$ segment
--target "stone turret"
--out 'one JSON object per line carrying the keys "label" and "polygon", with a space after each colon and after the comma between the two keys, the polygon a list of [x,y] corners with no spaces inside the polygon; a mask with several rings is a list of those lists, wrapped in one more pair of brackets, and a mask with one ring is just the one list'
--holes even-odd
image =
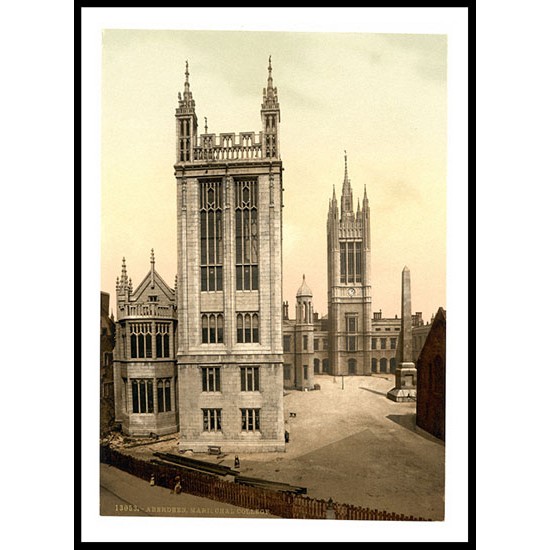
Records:
{"label": "stone turret", "polygon": [[304,390],[312,390],[314,386],[314,338],[313,311],[312,298],[313,294],[306,282],[304,273],[302,283],[296,294],[296,342],[295,365],[295,385],[297,389]]}

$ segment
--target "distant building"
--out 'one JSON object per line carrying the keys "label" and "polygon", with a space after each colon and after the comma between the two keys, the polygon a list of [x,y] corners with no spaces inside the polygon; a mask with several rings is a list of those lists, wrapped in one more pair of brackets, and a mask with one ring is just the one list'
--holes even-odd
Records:
{"label": "distant building", "polygon": [[[284,361],[284,389],[310,389],[315,386],[315,374],[334,374],[330,368],[330,326],[328,316],[321,317],[313,310],[312,299],[313,294],[305,282],[305,275],[303,282],[297,293],[296,319],[289,319],[289,302],[283,302],[283,339]],[[400,327],[400,319],[396,316],[392,318],[383,318],[381,311],[375,312],[370,324],[372,331],[368,333],[371,343],[371,368],[369,373],[395,373],[396,363],[396,356]],[[312,320],[299,321],[304,317],[304,295],[307,295]],[[353,375],[353,372],[347,372],[346,375]]]}
{"label": "distant building", "polygon": [[446,312],[440,306],[431,324],[429,332],[416,362],[417,374],[417,403],[416,422],[417,426],[428,432],[441,440],[445,440],[445,397],[446,385],[445,381],[446,361]]}
{"label": "distant building", "polygon": [[396,315],[392,318],[386,318],[382,317],[382,311],[374,313],[371,325],[370,339],[371,353],[371,373],[395,373],[396,365],[396,357],[400,331],[400,318]]}
{"label": "distant building", "polygon": [[110,298],[109,294],[105,292],[101,292],[100,297],[100,432],[102,436],[106,434],[113,427],[115,418],[114,388],[113,369],[113,352],[115,345],[115,322],[113,317],[109,315],[109,304]]}

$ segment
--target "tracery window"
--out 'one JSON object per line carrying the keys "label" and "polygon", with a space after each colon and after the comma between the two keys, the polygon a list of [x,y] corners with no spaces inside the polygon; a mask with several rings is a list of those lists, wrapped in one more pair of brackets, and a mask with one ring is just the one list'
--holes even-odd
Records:
{"label": "tracery window", "polygon": [[219,291],[223,289],[223,229],[222,208],[223,204],[222,195],[222,184],[221,180],[200,181],[200,230],[201,252],[201,291]]}
{"label": "tracery window", "polygon": [[235,181],[236,250],[236,290],[258,290],[258,184],[256,178],[252,179],[240,180]]}

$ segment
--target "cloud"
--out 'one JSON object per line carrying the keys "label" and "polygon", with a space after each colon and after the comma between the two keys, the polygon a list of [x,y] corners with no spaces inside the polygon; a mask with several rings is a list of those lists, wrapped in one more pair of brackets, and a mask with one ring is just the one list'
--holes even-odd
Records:
{"label": "cloud", "polygon": [[447,77],[447,35],[394,34],[392,35],[384,35],[385,42],[390,45],[396,50],[405,50],[415,57],[416,61],[414,67],[418,75],[426,79],[445,82]]}
{"label": "cloud", "polygon": [[401,179],[396,180],[388,180],[381,188],[381,193],[379,197],[379,205],[378,209],[387,212],[395,210],[400,205],[406,203],[409,208],[415,205],[420,206],[422,202],[422,197],[416,186],[408,182]]}

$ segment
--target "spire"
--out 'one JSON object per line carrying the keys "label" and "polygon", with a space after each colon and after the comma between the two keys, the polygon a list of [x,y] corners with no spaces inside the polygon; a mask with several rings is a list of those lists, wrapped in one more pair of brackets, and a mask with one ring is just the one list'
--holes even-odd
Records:
{"label": "spire", "polygon": [[208,134],[208,128],[207,121],[207,117],[204,117],[205,123],[205,134]]}
{"label": "spire", "polygon": [[120,281],[120,286],[121,290],[123,290],[127,287],[128,283],[128,279],[125,260],[124,256],[122,260],[122,265]]}
{"label": "spire", "polygon": [[335,185],[333,185],[333,190],[332,197],[329,201],[329,218],[331,218],[337,219],[338,217],[338,206],[337,202]]}
{"label": "spire", "polygon": [[350,181],[348,176],[347,157],[347,151],[344,151],[345,155],[345,170],[343,186],[342,190],[341,209],[341,214],[342,220],[347,215],[351,214],[353,217],[353,195]]}
{"label": "spire", "polygon": [[185,112],[190,113],[194,113],[195,107],[195,102],[192,96],[192,92],[190,91],[189,76],[188,65],[188,61],[186,61],[185,68],[185,81],[184,86],[183,99],[180,93],[178,93],[178,97],[179,101]]}
{"label": "spire", "polygon": [[344,182],[348,180],[348,176],[347,159],[347,152],[348,151],[344,150],[345,156],[345,169]]}
{"label": "spire", "polygon": [[132,279],[131,278],[129,279],[128,288],[129,292],[132,293],[133,291]]}
{"label": "spire", "polygon": [[272,86],[273,85],[271,58],[270,54],[268,65],[268,73],[267,88],[263,88],[263,99],[262,110],[268,110],[272,109],[277,111],[279,108],[277,93],[277,88]]}
{"label": "spire", "polygon": [[361,211],[360,206],[360,202],[358,198],[357,203],[357,210],[356,217],[358,221],[360,219]]}
{"label": "spire", "polygon": [[184,98],[188,98],[193,96],[192,95],[190,91],[189,76],[188,65],[188,61],[186,60],[185,80],[184,87]]}

